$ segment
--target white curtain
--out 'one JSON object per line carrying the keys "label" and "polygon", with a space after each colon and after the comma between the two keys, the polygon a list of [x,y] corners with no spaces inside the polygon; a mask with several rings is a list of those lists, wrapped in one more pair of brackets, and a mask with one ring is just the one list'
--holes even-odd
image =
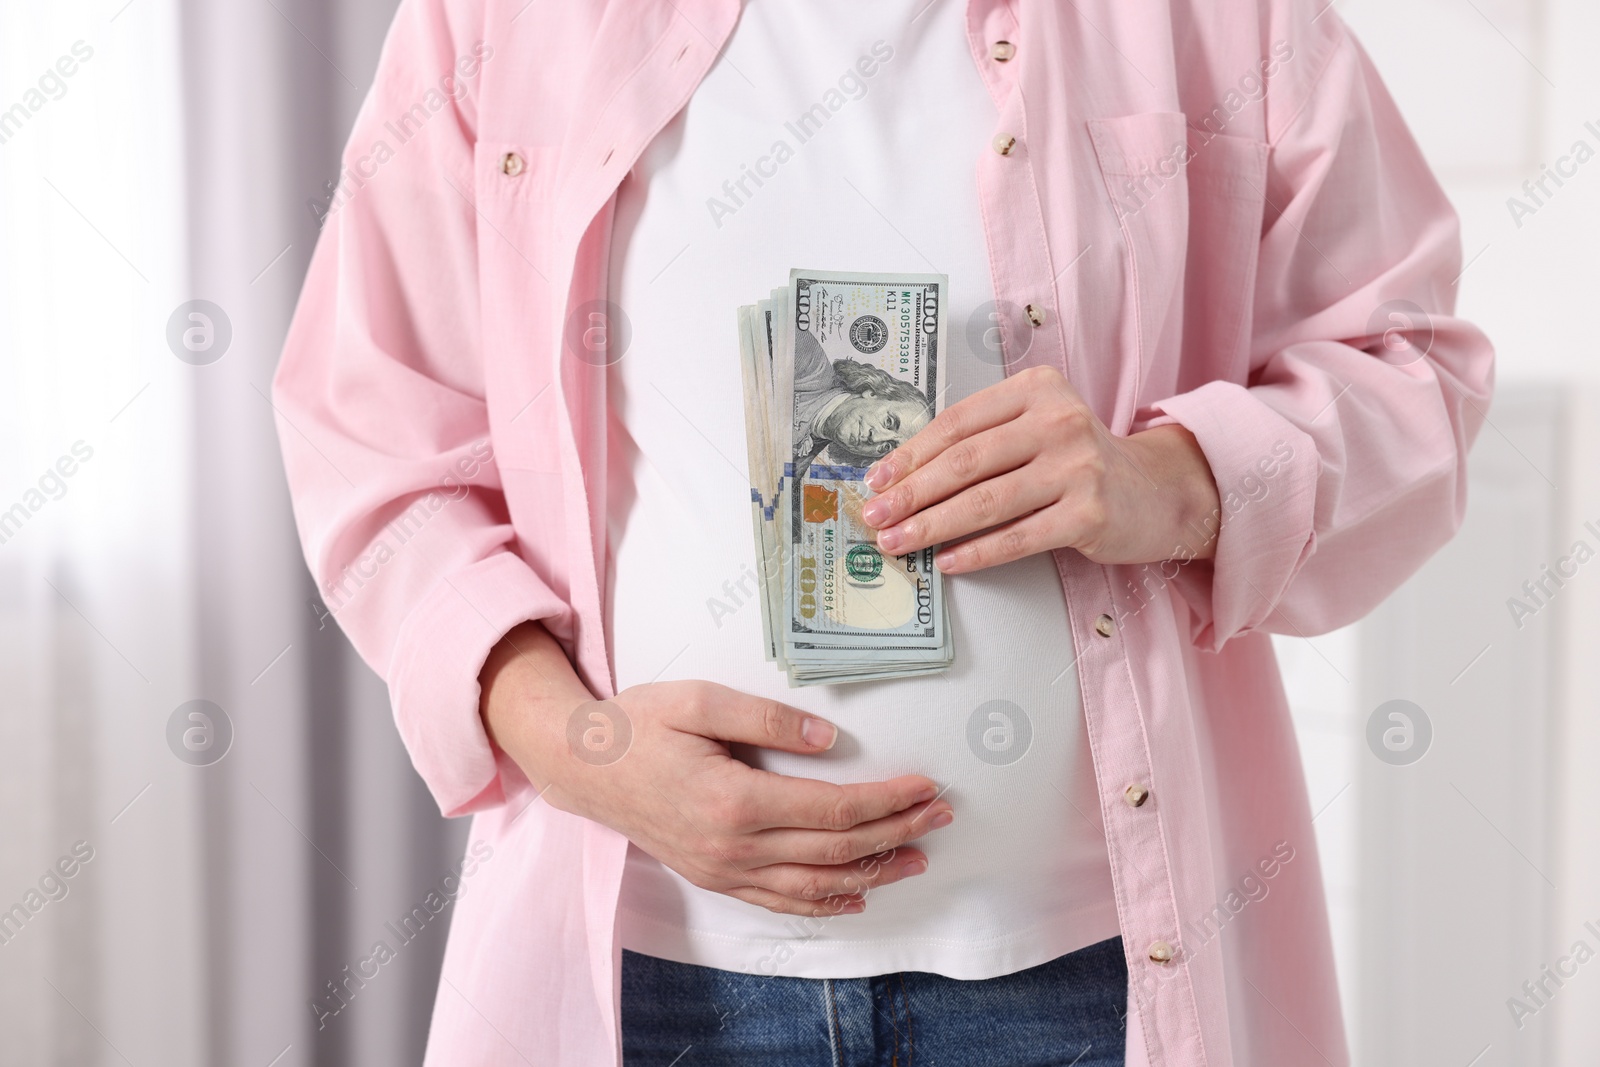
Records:
{"label": "white curtain", "polygon": [[373,945],[450,867],[464,827],[446,828],[404,760],[381,688],[330,623],[322,629],[294,535],[267,396],[271,374],[318,227],[313,210],[371,74],[394,0],[241,4],[147,0],[0,5],[0,318],[0,1064],[393,1064],[419,1061],[446,923],[435,923],[332,1016],[313,1007]]}
{"label": "white curtain", "polygon": [[191,528],[192,370],[163,349],[164,312],[185,296],[184,220],[176,54],[176,12],[170,0],[140,0],[133,6],[6,3],[0,9],[0,246],[0,702],[0,903],[11,921],[0,923],[0,1059],[16,1063],[96,1063],[122,1055],[144,1062],[199,1063],[203,988],[197,915],[203,910],[197,825],[199,781],[165,749],[163,728],[170,711],[196,694]]}

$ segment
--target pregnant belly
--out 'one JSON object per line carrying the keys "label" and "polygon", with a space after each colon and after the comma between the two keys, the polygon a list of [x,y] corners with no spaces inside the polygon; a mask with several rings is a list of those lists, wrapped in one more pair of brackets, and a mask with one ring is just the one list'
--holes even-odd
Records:
{"label": "pregnant belly", "polygon": [[622,902],[636,950],[737,970],[760,971],[776,943],[804,945],[786,959],[784,974],[812,973],[844,977],[843,971],[903,962],[904,951],[941,971],[1004,968],[1046,943],[1065,944],[1084,928],[1115,934],[1109,878],[1063,595],[1051,559],[1043,555],[949,582],[956,664],[943,675],[851,685],[792,689],[761,653],[759,607],[752,602],[708,631],[688,625],[663,647],[658,628],[631,629],[621,573],[617,575],[613,638],[620,687],[659,678],[703,678],[800,707],[835,722],[841,733],[833,750],[814,757],[736,746],[737,757],[776,773],[846,783],[918,773],[936,780],[955,809],[955,822],[917,842],[930,858],[928,873],[873,892],[860,915],[834,916],[821,931],[722,895],[699,890],[636,849],[631,849]]}

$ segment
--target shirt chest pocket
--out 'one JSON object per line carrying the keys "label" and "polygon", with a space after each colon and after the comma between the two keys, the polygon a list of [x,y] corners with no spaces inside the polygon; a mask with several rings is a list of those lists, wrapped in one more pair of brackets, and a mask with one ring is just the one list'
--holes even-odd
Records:
{"label": "shirt chest pocket", "polygon": [[1088,122],[1103,180],[1121,233],[1131,291],[1132,335],[1126,342],[1140,368],[1136,388],[1139,404],[1161,399],[1218,378],[1242,381],[1248,358],[1250,317],[1265,199],[1269,146],[1253,139],[1191,127],[1184,113],[1149,112]]}

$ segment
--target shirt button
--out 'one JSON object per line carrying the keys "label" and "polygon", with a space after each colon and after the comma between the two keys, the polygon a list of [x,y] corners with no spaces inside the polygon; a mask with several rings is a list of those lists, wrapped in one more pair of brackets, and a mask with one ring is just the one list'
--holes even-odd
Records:
{"label": "shirt button", "polygon": [[1045,318],[1044,310],[1033,304],[1028,304],[1024,310],[1031,324],[1035,327],[1040,327],[1044,324]]}
{"label": "shirt button", "polygon": [[991,58],[997,62],[1004,63],[1013,58],[1016,52],[1016,46],[1008,41],[1001,40],[993,43],[990,50]]}
{"label": "shirt button", "polygon": [[1100,636],[1108,638],[1111,637],[1114,631],[1114,622],[1111,616],[1102,613],[1097,619],[1095,625],[1095,630]]}
{"label": "shirt button", "polygon": [[1132,784],[1126,790],[1124,796],[1128,805],[1135,808],[1140,807],[1146,802],[1150,794],[1149,789],[1141,784]]}
{"label": "shirt button", "polygon": [[1153,961],[1159,963],[1166,963],[1171,961],[1174,957],[1175,952],[1173,946],[1166,941],[1158,940],[1150,945],[1148,951],[1149,958]]}
{"label": "shirt button", "polygon": [[993,146],[996,152],[1003,156],[1011,155],[1017,143],[1017,138],[1013,135],[1003,132],[994,139]]}
{"label": "shirt button", "polygon": [[501,168],[504,174],[513,178],[519,176],[525,169],[525,162],[522,156],[515,152],[507,152],[501,159]]}

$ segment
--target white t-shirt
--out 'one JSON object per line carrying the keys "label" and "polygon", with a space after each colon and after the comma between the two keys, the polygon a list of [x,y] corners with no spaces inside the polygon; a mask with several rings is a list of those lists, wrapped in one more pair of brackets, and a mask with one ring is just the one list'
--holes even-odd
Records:
{"label": "white t-shirt", "polygon": [[968,318],[994,297],[977,197],[975,166],[995,134],[995,110],[966,44],[964,0],[749,0],[728,46],[682,113],[653,141],[620,191],[610,271],[612,297],[631,323],[631,343],[608,373],[611,402],[607,632],[619,688],[657,680],[701,678],[787,702],[837,723],[841,739],[825,756],[741,751],[751,762],[780,773],[849,783],[922,773],[946,787],[955,822],[916,842],[930,857],[926,874],[869,892],[863,913],[803,921],[695,887],[636,847],[629,847],[618,931],[624,947],[658,957],[743,972],[843,978],[918,969],[970,980],[1015,972],[1115,935],[1118,928],[1062,588],[1048,553],[947,581],[956,660],[946,674],[916,679],[794,689],[764,656],[751,529],[735,310],[786,283],[791,267],[857,271],[941,272],[950,276],[946,405],[1003,379],[1000,365],[968,343]]}

